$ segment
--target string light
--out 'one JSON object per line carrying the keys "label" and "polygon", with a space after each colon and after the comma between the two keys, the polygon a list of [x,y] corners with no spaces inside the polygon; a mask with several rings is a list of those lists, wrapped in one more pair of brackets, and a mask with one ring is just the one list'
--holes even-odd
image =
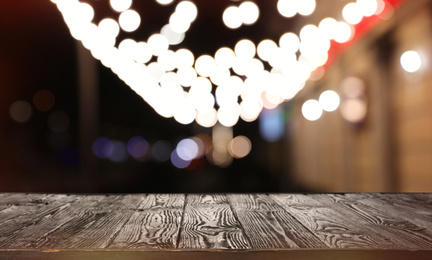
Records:
{"label": "string light", "polygon": [[[301,29],[298,35],[292,32],[282,34],[277,45],[271,38],[261,41],[258,45],[247,39],[240,40],[233,48],[222,47],[213,56],[207,55],[199,56],[196,60],[192,52],[184,47],[174,52],[169,46],[181,43],[198,14],[198,9],[192,1],[180,1],[170,17],[168,24],[164,25],[159,33],[152,34],[146,42],[142,41],[138,42],[128,39],[121,41],[117,48],[114,45],[121,29],[126,32],[133,32],[139,28],[141,21],[140,15],[132,9],[132,0],[110,0],[111,7],[120,14],[118,21],[108,18],[103,19],[98,25],[92,23],[94,12],[92,7],[88,4],[75,1],[58,0],[55,1],[74,37],[90,50],[92,55],[115,73],[162,116],[172,117],[183,124],[188,124],[196,120],[198,124],[207,127],[214,124],[213,120],[203,121],[203,114],[216,111],[216,118],[224,125],[234,125],[240,118],[249,122],[255,120],[264,105],[268,108],[277,106],[283,102],[292,99],[303,87],[313,71],[327,62],[331,39],[341,44],[353,38],[354,30],[348,23],[330,18],[323,19],[318,26],[307,25]],[[225,9],[222,18],[228,28],[234,29],[243,25],[251,25],[257,21],[260,11],[258,5],[250,1],[246,1],[237,6],[230,6]],[[315,10],[316,4],[315,0],[296,1],[292,0],[278,0],[277,7],[280,13],[286,17],[291,17],[296,14],[309,15]],[[378,12],[379,4],[376,0],[358,0],[342,13],[354,13],[357,19],[347,19],[354,24],[360,17],[373,15]],[[210,91],[198,91],[190,95],[188,89],[198,79],[197,75],[210,80]],[[236,84],[234,93],[224,90],[226,82],[233,78],[232,72],[240,76],[245,76],[247,80],[238,79],[241,84]],[[168,83],[161,79],[169,73],[179,85],[175,89],[166,87]],[[157,0],[159,4],[166,5],[173,1],[167,0]],[[218,105],[224,104],[217,111],[209,109],[216,105],[215,99]],[[212,85],[216,87],[216,99],[211,92]],[[228,115],[228,107],[235,112]],[[267,81],[275,84],[262,84]],[[157,57],[151,64],[152,57]],[[271,69],[265,69],[269,65]]]}

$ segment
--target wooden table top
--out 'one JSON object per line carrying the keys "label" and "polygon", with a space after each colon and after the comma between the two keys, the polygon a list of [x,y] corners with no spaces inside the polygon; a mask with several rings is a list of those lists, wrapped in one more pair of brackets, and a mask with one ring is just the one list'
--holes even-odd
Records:
{"label": "wooden table top", "polygon": [[182,259],[326,259],[432,259],[432,194],[383,194],[379,193],[343,194],[131,194],[87,195],[0,193],[0,259],[171,259],[175,257]]}

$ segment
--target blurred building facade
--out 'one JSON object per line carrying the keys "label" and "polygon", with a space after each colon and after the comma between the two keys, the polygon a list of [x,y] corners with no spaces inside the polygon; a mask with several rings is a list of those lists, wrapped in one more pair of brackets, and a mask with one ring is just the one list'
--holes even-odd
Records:
{"label": "blurred building facade", "polygon": [[[387,20],[374,27],[368,34],[344,52],[327,68],[324,76],[317,81],[309,83],[295,100],[292,120],[287,124],[286,139],[289,154],[286,166],[287,171],[292,174],[292,181],[298,186],[307,190],[335,192],[341,191],[364,192],[432,192],[432,77],[432,1],[407,1]],[[304,101],[311,98],[316,98],[325,90],[333,90],[340,94],[341,104],[338,111],[323,114],[321,118],[315,121],[308,121],[302,115],[301,107]],[[401,55],[407,51],[415,51],[420,56],[421,66],[417,71],[407,72],[400,64]]]}

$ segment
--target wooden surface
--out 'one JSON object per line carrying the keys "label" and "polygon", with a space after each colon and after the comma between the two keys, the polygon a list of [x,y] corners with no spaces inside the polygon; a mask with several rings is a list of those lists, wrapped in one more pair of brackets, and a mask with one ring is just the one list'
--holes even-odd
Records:
{"label": "wooden surface", "polygon": [[432,259],[432,194],[270,194],[122,194],[100,195],[34,194],[0,193],[0,259],[171,259],[175,257],[182,259],[344,259]]}

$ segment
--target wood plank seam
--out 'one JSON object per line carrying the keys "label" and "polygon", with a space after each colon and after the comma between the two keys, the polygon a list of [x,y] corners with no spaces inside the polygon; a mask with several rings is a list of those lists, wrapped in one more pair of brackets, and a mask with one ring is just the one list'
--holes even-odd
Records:
{"label": "wood plank seam", "polygon": [[188,194],[185,194],[184,200],[182,213],[180,223],[180,225],[177,236],[175,247],[177,250],[179,247],[181,238],[181,234],[183,230],[183,226],[185,211],[188,199]]}
{"label": "wood plank seam", "polygon": [[[121,226],[109,239],[106,245],[106,248],[108,248],[112,245],[116,238],[128,221],[132,218],[133,214],[133,212],[124,222]],[[143,195],[140,203],[137,208],[136,208],[134,212],[137,212],[141,205],[144,203],[145,199],[148,195],[146,194],[144,195]]]}
{"label": "wood plank seam", "polygon": [[238,216],[236,211],[234,210],[232,202],[229,196],[226,196],[227,201],[230,208],[233,214],[233,215],[238,223],[239,226],[243,235],[246,239],[246,241],[248,244],[248,246],[252,247],[251,239],[249,237],[246,233],[243,224],[240,220]]}
{"label": "wood plank seam", "polygon": [[266,194],[271,201],[272,201],[282,209],[283,209],[285,213],[292,217],[293,220],[298,224],[303,227],[311,233],[317,240],[322,240],[314,232],[301,222],[292,214],[285,209],[283,205],[279,204],[270,194]]}

